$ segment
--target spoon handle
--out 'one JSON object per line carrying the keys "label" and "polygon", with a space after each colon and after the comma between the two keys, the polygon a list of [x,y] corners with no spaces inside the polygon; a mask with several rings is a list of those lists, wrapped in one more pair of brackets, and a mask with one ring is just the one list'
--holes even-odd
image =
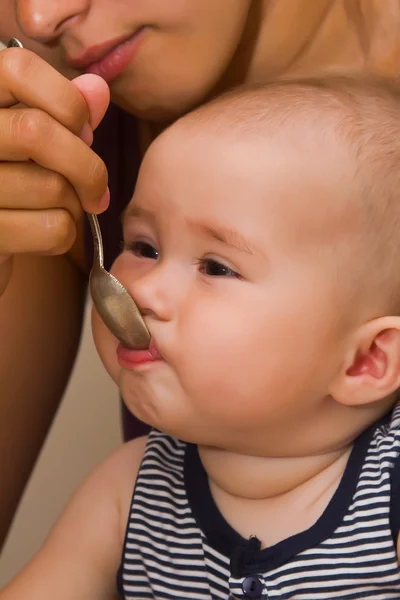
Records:
{"label": "spoon handle", "polygon": [[97,260],[101,267],[104,267],[104,259],[102,238],[101,231],[97,216],[93,214],[87,213],[87,215],[92,233],[93,239],[94,251],[95,259]]}

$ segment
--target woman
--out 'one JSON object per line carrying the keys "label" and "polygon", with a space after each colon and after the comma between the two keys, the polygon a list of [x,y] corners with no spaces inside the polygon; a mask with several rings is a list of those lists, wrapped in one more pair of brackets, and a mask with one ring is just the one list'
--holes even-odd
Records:
{"label": "woman", "polygon": [[[236,85],[294,76],[315,76],[323,73],[374,74],[396,78],[400,63],[400,1],[394,0],[149,0],[1,0],[0,39],[5,42],[13,35],[69,78],[85,72],[99,73],[109,84],[113,103],[96,132],[92,152],[87,145],[107,103],[107,89],[96,79],[84,77],[71,84],[47,64],[23,49],[7,50],[0,52],[0,409],[0,446],[2,455],[0,511],[0,538],[4,537],[25,484],[61,398],[75,357],[80,334],[90,258],[90,239],[81,209],[101,213],[108,204],[105,167],[95,153],[99,153],[108,168],[111,206],[101,217],[106,257],[110,264],[119,250],[119,217],[133,190],[139,161],[151,139],[169,122],[210,97]],[[137,422],[129,434],[137,435],[141,428]]]}

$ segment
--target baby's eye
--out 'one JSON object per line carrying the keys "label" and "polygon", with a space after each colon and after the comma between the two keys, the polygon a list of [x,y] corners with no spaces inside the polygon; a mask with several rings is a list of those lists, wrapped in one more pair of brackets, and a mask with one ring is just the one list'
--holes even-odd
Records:
{"label": "baby's eye", "polygon": [[200,272],[206,275],[213,277],[233,277],[240,278],[239,274],[234,271],[225,265],[215,260],[211,259],[204,259],[199,262],[200,266]]}
{"label": "baby's eye", "polygon": [[137,256],[153,260],[157,260],[159,256],[159,252],[150,244],[146,242],[142,241],[135,241],[128,244],[127,249]]}

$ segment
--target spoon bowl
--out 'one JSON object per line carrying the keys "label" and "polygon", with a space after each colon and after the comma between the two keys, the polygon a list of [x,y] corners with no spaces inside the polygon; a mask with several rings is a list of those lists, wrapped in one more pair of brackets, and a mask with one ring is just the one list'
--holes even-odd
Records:
{"label": "spoon bowl", "polygon": [[90,275],[90,289],[93,302],[102,320],[115,337],[125,346],[132,349],[144,349],[148,347],[150,342],[150,335],[139,310],[133,299],[122,284],[110,273],[104,268],[102,240],[100,227],[96,215],[87,214],[92,232],[94,244],[94,257],[92,269]]}

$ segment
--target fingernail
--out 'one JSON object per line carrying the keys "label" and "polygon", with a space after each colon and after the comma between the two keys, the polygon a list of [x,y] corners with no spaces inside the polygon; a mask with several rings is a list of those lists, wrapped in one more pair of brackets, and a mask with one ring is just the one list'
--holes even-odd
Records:
{"label": "fingernail", "polygon": [[110,202],[110,192],[108,186],[107,188],[101,199],[99,203],[99,208],[100,212],[104,212],[108,207]]}
{"label": "fingernail", "polygon": [[89,146],[91,146],[93,142],[93,131],[91,127],[88,122],[86,122],[81,131],[79,137]]}

